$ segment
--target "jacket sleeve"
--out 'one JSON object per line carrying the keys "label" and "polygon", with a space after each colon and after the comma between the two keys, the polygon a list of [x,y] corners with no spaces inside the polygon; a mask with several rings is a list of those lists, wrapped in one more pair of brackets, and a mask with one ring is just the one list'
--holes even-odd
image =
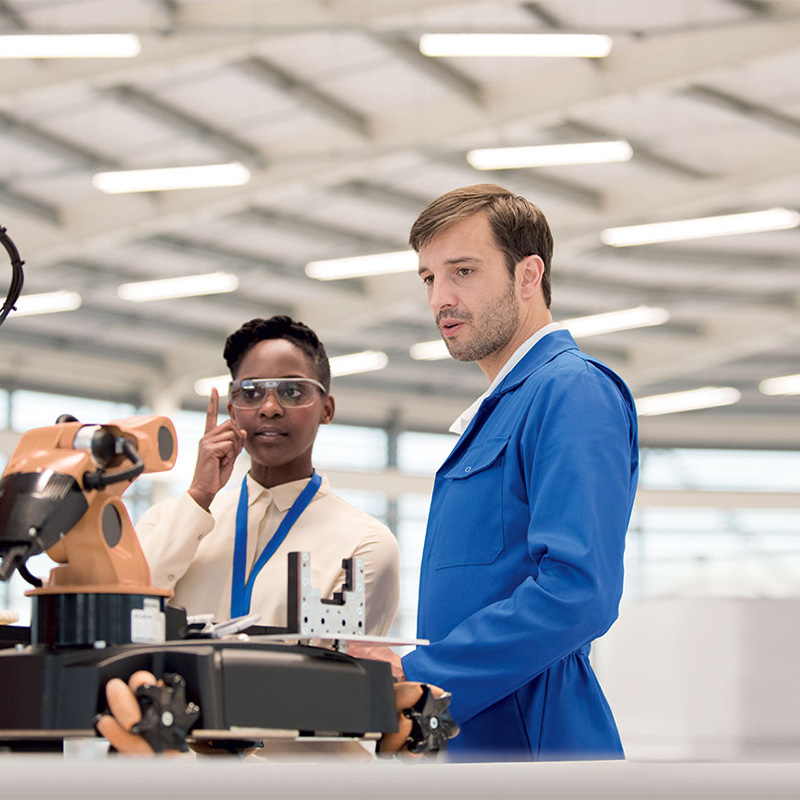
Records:
{"label": "jacket sleeve", "polygon": [[150,569],[152,585],[173,590],[177,582],[187,571],[203,538],[213,529],[215,523],[212,515],[201,507],[185,492],[180,498],[166,500],[153,506],[146,511],[136,526],[136,532]]}
{"label": "jacket sleeve", "polygon": [[519,490],[522,481],[528,498],[527,545],[529,564],[519,574],[523,577],[503,594],[504,598],[481,608],[452,629],[446,637],[409,653],[402,661],[408,679],[426,681],[452,692],[451,713],[461,723],[523,686],[552,665],[605,632],[616,617],[622,586],[622,560],[637,471],[636,417],[628,390],[591,363],[581,369],[555,370],[538,388],[517,440],[507,445],[517,450],[506,458],[519,457],[520,475],[504,475],[503,491]]}

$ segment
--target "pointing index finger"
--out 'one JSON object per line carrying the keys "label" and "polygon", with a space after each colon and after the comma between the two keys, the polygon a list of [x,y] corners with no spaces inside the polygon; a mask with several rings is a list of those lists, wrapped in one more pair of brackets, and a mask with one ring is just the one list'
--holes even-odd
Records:
{"label": "pointing index finger", "polygon": [[205,434],[210,433],[213,429],[217,427],[217,423],[219,406],[219,394],[216,388],[212,388],[207,411],[205,430]]}

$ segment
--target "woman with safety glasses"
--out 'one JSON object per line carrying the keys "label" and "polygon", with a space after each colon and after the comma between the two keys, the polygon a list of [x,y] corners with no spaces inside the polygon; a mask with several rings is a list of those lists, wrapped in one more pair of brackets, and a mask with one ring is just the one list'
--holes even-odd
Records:
{"label": "woman with safety glasses", "polygon": [[[182,497],[160,503],[148,510],[136,527],[156,585],[175,590],[175,601],[191,615],[212,614],[217,621],[253,613],[260,613],[259,625],[286,626],[287,553],[302,550],[311,553],[312,586],[325,598],[340,590],[344,581],[342,558],[357,557],[364,559],[366,586],[366,634],[385,635],[395,618],[399,599],[399,552],[395,537],[386,526],[337,497],[312,465],[312,450],[319,425],[332,422],[335,405],[330,390],[330,366],[324,347],[312,329],[285,316],[251,320],[228,337],[223,353],[232,376],[227,405],[229,419],[218,422],[219,396],[214,390],[208,406],[205,433],[199,444],[197,464],[191,486]],[[242,448],[250,455],[250,469],[240,485],[222,493]]]}

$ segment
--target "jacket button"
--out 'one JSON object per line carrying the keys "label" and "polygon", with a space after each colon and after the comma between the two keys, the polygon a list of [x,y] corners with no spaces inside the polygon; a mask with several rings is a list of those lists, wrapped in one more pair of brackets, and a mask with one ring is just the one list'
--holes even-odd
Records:
{"label": "jacket button", "polygon": [[471,466],[467,466],[465,469],[466,474],[467,473],[471,472],[472,468]]}

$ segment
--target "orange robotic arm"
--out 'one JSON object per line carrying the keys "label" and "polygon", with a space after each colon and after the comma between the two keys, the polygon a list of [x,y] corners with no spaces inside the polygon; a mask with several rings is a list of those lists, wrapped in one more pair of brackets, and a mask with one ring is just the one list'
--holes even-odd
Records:
{"label": "orange robotic arm", "polygon": [[36,594],[67,591],[86,592],[152,592],[148,567],[120,495],[140,473],[170,470],[176,458],[176,435],[170,419],[158,416],[139,416],[114,421],[106,425],[85,425],[75,421],[32,430],[23,435],[0,481],[0,579],[7,580],[16,568],[26,575],[25,561],[33,555],[45,551],[61,565],[52,570],[47,586],[35,590]]}

